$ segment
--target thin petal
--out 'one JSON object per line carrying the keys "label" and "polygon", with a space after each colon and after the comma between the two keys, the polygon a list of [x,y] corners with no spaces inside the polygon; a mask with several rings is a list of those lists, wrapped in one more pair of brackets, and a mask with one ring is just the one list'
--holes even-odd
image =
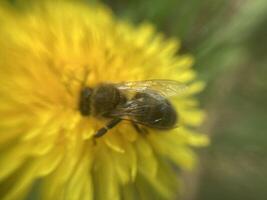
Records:
{"label": "thin petal", "polygon": [[182,167],[186,169],[190,169],[194,166],[196,159],[196,157],[193,151],[188,147],[186,143],[182,144],[179,140],[179,136],[177,139],[177,135],[176,135],[169,133],[168,136],[160,135],[154,135],[149,137],[150,142],[153,147],[160,155],[165,156],[171,160],[177,165]]}
{"label": "thin petal", "polygon": [[151,147],[147,142],[146,140],[140,137],[136,142],[135,145],[134,144],[136,150],[138,163],[138,171],[140,171],[144,174],[146,174],[146,176],[155,177],[157,170],[157,161],[154,155],[154,153]]}
{"label": "thin petal", "polygon": [[125,185],[126,184],[131,181],[133,181],[136,175],[137,169],[137,160],[136,155],[131,143],[126,143],[124,149],[125,147],[125,151],[123,154],[119,153],[113,152],[111,156],[114,161],[114,163],[115,169],[118,175],[117,175],[120,180],[121,183]]}
{"label": "thin petal", "polygon": [[93,169],[92,173],[94,177],[94,189],[95,199],[100,200],[108,200],[106,199],[118,200],[120,195],[119,193],[118,178],[117,179],[114,163],[110,156],[108,152],[109,152],[107,148],[103,146],[100,150],[102,152],[98,152],[97,159],[95,159],[95,165]]}
{"label": "thin petal", "polygon": [[10,147],[5,151],[4,152],[2,151],[0,155],[0,180],[2,180],[8,176],[20,167],[26,160],[28,154],[31,150],[32,145],[31,145],[28,143],[22,143],[22,144],[15,146],[17,147],[12,146]]}
{"label": "thin petal", "polygon": [[64,152],[63,159],[55,170],[44,179],[42,189],[43,189],[42,194],[43,199],[47,200],[52,199],[50,200],[57,199],[64,199],[65,193],[66,184],[69,179],[75,171],[79,163],[82,153],[83,144],[81,142],[78,146],[78,144],[74,146],[70,146],[66,148],[62,151],[60,152]]}
{"label": "thin petal", "polygon": [[89,174],[85,177],[84,181],[86,182],[82,183],[81,183],[83,187],[79,197],[78,199],[81,200],[94,200],[94,194],[93,187],[92,176],[93,175]]}
{"label": "thin petal", "polygon": [[125,151],[124,147],[125,145],[123,144],[124,142],[123,138],[118,133],[116,136],[114,130],[112,133],[108,133],[108,134],[104,139],[104,141],[108,147],[115,151],[120,153],[124,153]]}
{"label": "thin petal", "polygon": [[[81,159],[77,162],[77,166],[73,173],[69,179],[65,191],[66,200],[69,199],[69,200],[78,199],[84,195],[86,195],[88,199],[93,199],[93,189],[91,183],[90,185],[91,178],[90,178],[91,158],[87,156],[87,152],[83,152],[82,155]],[[88,194],[83,194],[84,190],[87,190]]]}
{"label": "thin petal", "polygon": [[35,161],[36,160],[28,160],[28,162],[26,163],[17,171],[10,177],[6,180],[5,181],[8,186],[9,182],[11,184],[9,188],[7,188],[6,195],[2,198],[5,200],[12,200],[17,199],[15,200],[23,199],[27,194],[30,190],[33,184],[37,177],[36,175],[39,167],[40,167],[40,163]]}
{"label": "thin petal", "polygon": [[198,109],[188,109],[186,110],[181,110],[181,123],[188,125],[195,126],[199,126],[203,121],[205,117],[205,113],[202,111]]}

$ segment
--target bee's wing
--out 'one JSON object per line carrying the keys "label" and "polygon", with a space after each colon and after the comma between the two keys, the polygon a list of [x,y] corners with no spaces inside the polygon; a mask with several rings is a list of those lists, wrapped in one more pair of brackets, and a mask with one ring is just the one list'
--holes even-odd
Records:
{"label": "bee's wing", "polygon": [[157,79],[153,80],[133,81],[119,83],[114,85],[120,90],[125,91],[136,92],[155,91],[162,95],[166,97],[175,96],[176,96],[183,93],[186,89],[187,87],[186,85],[173,80]]}
{"label": "bee's wing", "polygon": [[[128,101],[125,105],[123,105],[119,106],[110,113],[110,116],[116,118],[120,118],[120,119],[132,121],[138,124],[146,125],[151,126],[151,124],[147,124],[143,121],[138,120],[138,119],[142,119],[142,116],[144,116],[147,114],[145,110],[150,109],[151,105],[149,104],[141,104],[137,101],[142,101],[142,98],[139,99],[136,99]],[[155,117],[154,119],[155,125],[152,126],[156,128],[160,128],[162,127],[157,127],[156,122],[163,120],[163,119],[159,117]],[[156,95],[155,98],[157,98]]]}
{"label": "bee's wing", "polygon": [[146,104],[141,105],[138,103],[139,99],[135,100],[131,100],[126,103],[126,104],[119,106],[111,112],[110,116],[115,117],[116,117],[124,119],[129,118],[134,118],[141,115],[144,115],[144,113],[143,111],[147,108],[151,106],[152,105],[144,105]]}
{"label": "bee's wing", "polygon": [[[150,105],[142,105],[138,104],[134,101],[131,101],[126,104],[128,105],[122,106],[121,106],[113,110],[110,114],[111,117],[118,118],[125,120],[133,121],[134,122],[140,124],[147,125],[143,122],[136,119],[146,114],[144,111]],[[160,120],[162,119],[155,119],[155,121]]]}

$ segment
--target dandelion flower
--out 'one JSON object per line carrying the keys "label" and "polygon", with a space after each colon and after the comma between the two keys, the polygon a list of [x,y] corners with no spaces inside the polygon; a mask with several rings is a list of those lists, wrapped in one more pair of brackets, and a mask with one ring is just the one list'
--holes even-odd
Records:
{"label": "dandelion flower", "polygon": [[[0,199],[23,199],[29,197],[39,199],[69,199],[73,200],[86,199],[108,200],[129,199],[174,199],[178,188],[176,175],[177,168],[188,169],[193,168],[196,158],[191,146],[205,146],[208,141],[204,135],[194,132],[193,128],[199,125],[203,118],[203,113],[198,107],[198,101],[192,96],[203,88],[203,83],[195,81],[196,73],[191,67],[193,60],[190,55],[177,55],[180,43],[176,40],[164,38],[162,34],[157,34],[151,25],[145,24],[135,27],[128,23],[116,20],[108,8],[100,5],[89,6],[80,2],[41,1],[19,8],[2,3],[0,9],[0,133]],[[82,117],[77,106],[79,101],[80,83],[87,69],[89,73],[86,84],[93,86],[102,82],[114,82],[150,79],[171,79],[187,84],[188,88],[182,96],[172,99],[181,119],[180,127],[163,133],[151,129],[147,135],[138,134],[129,122],[123,122],[93,143],[93,134],[107,122],[90,117]]]}

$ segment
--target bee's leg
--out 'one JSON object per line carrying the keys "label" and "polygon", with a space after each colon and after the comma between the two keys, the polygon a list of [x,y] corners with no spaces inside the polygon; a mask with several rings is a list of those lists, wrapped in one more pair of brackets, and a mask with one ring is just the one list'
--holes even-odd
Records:
{"label": "bee's leg", "polygon": [[136,123],[132,121],[133,122],[131,122],[133,126],[136,131],[137,132],[141,134],[146,134],[144,135],[148,134],[148,130],[144,128],[140,128],[140,125],[139,127],[137,123],[136,125]]}
{"label": "bee's leg", "polygon": [[116,126],[122,119],[117,118],[115,119],[114,119],[109,122],[108,123],[106,126],[98,130],[94,136],[94,138],[97,138],[102,136],[110,129]]}

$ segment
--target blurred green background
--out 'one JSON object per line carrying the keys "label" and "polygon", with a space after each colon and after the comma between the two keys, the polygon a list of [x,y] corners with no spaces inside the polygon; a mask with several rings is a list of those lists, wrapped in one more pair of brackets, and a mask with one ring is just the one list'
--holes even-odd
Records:
{"label": "blurred green background", "polygon": [[185,172],[183,176],[186,184],[182,200],[208,200],[212,199],[221,200],[247,200],[252,199],[263,200],[267,199],[267,121],[267,65],[267,0],[261,0],[156,0],[152,1],[134,0],[101,0],[112,8],[116,15],[123,19],[137,24],[144,21],[152,22],[157,27],[158,31],[164,32],[167,36],[178,37],[182,42],[182,53],[189,53],[194,55],[196,59],[195,68],[199,73],[199,78],[208,82],[205,91],[199,97],[202,106],[207,112],[207,118],[200,130],[210,135],[212,142],[210,146],[199,152],[201,157],[198,169],[190,173]]}

